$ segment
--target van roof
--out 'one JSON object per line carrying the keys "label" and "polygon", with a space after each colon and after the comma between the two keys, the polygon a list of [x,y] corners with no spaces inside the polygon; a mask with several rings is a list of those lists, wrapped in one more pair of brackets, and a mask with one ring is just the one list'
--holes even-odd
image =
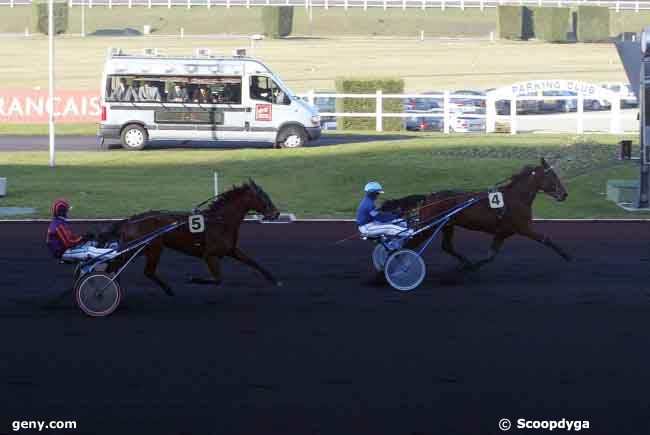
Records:
{"label": "van roof", "polygon": [[271,73],[270,69],[260,61],[251,57],[239,56],[171,56],[153,55],[117,53],[109,52],[106,60],[105,69],[105,74],[133,74],[168,75],[213,75],[217,74],[230,75],[241,75],[247,73]]}

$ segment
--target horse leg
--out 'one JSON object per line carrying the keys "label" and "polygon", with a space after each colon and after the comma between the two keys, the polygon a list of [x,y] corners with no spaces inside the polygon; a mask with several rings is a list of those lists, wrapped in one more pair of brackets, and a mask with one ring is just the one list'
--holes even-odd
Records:
{"label": "horse leg", "polygon": [[146,277],[147,277],[153,281],[169,296],[175,296],[170,286],[160,279],[156,274],[156,270],[161,256],[162,248],[159,244],[151,245],[151,246],[145,250],[146,262],[144,273]]}
{"label": "horse leg", "polygon": [[572,261],[572,257],[568,254],[561,248],[552,241],[548,236],[538,233],[529,228],[519,231],[519,234],[528,238],[536,241],[542,244],[551,248],[567,262]]}
{"label": "horse leg", "polygon": [[473,266],[472,262],[454,249],[453,243],[454,227],[452,226],[445,226],[442,230],[443,234],[442,247],[443,251],[452,256],[458,259],[462,264],[462,268],[469,268]]}
{"label": "horse leg", "polygon": [[222,281],[221,278],[221,270],[220,259],[214,255],[209,257],[205,257],[203,258],[206,263],[209,270],[213,278],[214,279],[209,279],[197,277],[189,277],[188,282],[195,284],[209,284],[220,285]]}
{"label": "horse leg", "polygon": [[484,259],[478,261],[471,266],[471,270],[477,270],[484,265],[491,262],[496,257],[500,250],[504,242],[505,238],[496,235],[492,242],[489,252],[488,257]]}
{"label": "horse leg", "polygon": [[266,270],[256,262],[241,251],[239,248],[235,247],[229,255],[233,258],[253,268],[259,272],[269,281],[278,286],[282,286],[282,283],[276,280],[271,273]]}

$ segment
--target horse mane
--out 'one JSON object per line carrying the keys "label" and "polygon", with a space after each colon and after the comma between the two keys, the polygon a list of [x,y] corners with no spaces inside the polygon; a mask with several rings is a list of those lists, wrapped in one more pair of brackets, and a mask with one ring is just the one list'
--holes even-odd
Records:
{"label": "horse mane", "polygon": [[238,186],[233,185],[231,189],[218,195],[216,199],[211,202],[208,208],[208,212],[214,212],[218,211],[227,203],[233,198],[239,195],[248,190],[251,186],[248,182]]}
{"label": "horse mane", "polygon": [[535,170],[536,166],[532,165],[525,165],[519,172],[515,174],[510,177],[510,181],[503,187],[510,187],[523,179],[531,174],[531,172]]}

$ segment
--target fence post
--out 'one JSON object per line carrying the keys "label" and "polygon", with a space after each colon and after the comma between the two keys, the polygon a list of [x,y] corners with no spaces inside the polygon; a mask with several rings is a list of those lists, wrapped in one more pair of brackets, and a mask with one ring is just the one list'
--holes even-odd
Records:
{"label": "fence post", "polygon": [[168,0],[168,8],[171,9],[172,5],[172,0]]}
{"label": "fence post", "polygon": [[328,0],[325,0],[324,7],[325,10],[328,10],[329,9],[329,5]]}
{"label": "fence post", "polygon": [[10,8],[13,8],[14,6],[14,0],[10,0]]}
{"label": "fence post", "polygon": [[[152,0],[148,0],[148,8],[151,9],[152,5]],[[208,3],[209,5],[209,0]]]}
{"label": "fence post", "polygon": [[[584,95],[579,92],[577,100],[577,134],[584,134]],[[568,105],[568,100],[566,100]]]}
{"label": "fence post", "polygon": [[610,131],[612,133],[617,134],[622,132],[621,123],[621,115],[620,96],[613,94],[611,100],[611,108]]}
{"label": "fence post", "polygon": [[444,11],[445,9],[445,0],[441,0],[441,11]]}
{"label": "fence post", "polygon": [[616,3],[616,7],[615,9],[618,14],[620,11],[620,0],[617,0]]}
{"label": "fence post", "polygon": [[445,134],[450,134],[450,94],[448,90],[445,90],[443,97],[443,111],[444,109],[443,115],[444,123],[443,128]]}
{"label": "fence post", "polygon": [[344,0],[344,10],[346,10],[347,12],[348,8],[348,0]]}
{"label": "fence post", "polygon": [[128,8],[132,8],[132,0],[128,0]]}
{"label": "fence post", "polygon": [[542,7],[543,6],[542,1],[543,0],[538,0],[538,7]]}
{"label": "fence post", "polygon": [[93,0],[89,0],[88,7],[91,8],[92,8],[92,6]]}
{"label": "fence post", "polygon": [[465,5],[464,0],[460,0],[460,9],[463,10],[465,9]]}
{"label": "fence post", "polygon": [[230,8],[231,4],[230,6],[230,0],[226,0],[226,8]]}
{"label": "fence post", "polygon": [[313,89],[307,92],[307,96],[308,102],[310,105],[314,106],[315,100],[315,93]]}
{"label": "fence post", "polygon": [[486,101],[485,99],[486,107],[486,133],[494,133],[496,130],[496,100],[493,92],[489,92],[486,96]]}
{"label": "fence post", "polygon": [[383,105],[382,90],[377,90],[376,93],[376,132],[383,132]]}
{"label": "fence post", "polygon": [[191,9],[191,0],[187,0],[187,9]]}
{"label": "fence post", "polygon": [[426,0],[422,0],[421,8],[424,12],[426,9]]}
{"label": "fence post", "polygon": [[385,12],[387,9],[387,0],[384,0],[383,3],[383,8]]}
{"label": "fence post", "polygon": [[367,5],[367,0],[364,0],[363,5],[363,10],[366,11],[367,11],[368,3]]}
{"label": "fence post", "polygon": [[510,134],[513,135],[517,134],[517,98],[516,96],[512,96],[510,102]]}
{"label": "fence post", "polygon": [[638,14],[639,10],[639,1],[637,0],[635,3],[635,12],[637,12]]}
{"label": "fence post", "polygon": [[407,7],[407,0],[402,0],[402,9],[405,11]]}
{"label": "fence post", "polygon": [[[207,0],[207,8],[210,9],[211,7],[211,0]],[[148,1],[151,2],[151,0]]]}
{"label": "fence post", "polygon": [[249,9],[250,9],[250,0],[246,0],[246,8]]}

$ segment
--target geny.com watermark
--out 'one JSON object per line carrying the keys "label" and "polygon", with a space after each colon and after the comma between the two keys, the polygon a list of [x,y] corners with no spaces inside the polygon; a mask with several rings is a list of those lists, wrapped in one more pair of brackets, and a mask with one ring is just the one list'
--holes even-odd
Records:
{"label": "geny.com watermark", "polygon": [[17,432],[21,430],[38,430],[38,432],[45,430],[77,429],[77,425],[76,421],[13,421],[11,426],[13,431]]}
{"label": "geny.com watermark", "polygon": [[[516,429],[533,429],[551,431],[557,430],[572,431],[579,431],[590,428],[590,421],[572,420],[567,420],[563,418],[562,420],[529,420],[521,418],[516,420]],[[499,428],[503,431],[507,431],[514,427],[509,419],[503,417],[498,424]]]}

